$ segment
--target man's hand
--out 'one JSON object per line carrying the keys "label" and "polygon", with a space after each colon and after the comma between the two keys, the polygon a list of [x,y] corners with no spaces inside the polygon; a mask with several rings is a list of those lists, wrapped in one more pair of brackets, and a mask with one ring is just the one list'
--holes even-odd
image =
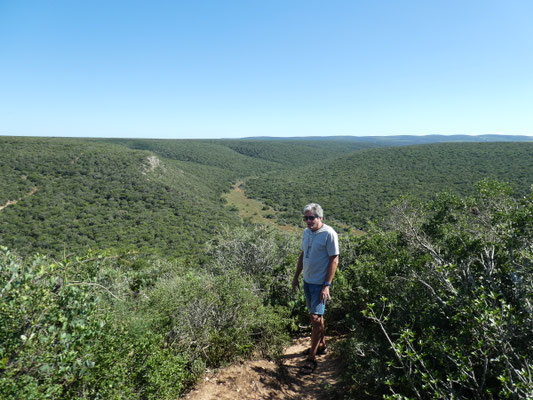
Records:
{"label": "man's hand", "polygon": [[297,276],[296,275],[293,279],[292,284],[292,288],[295,293],[299,288],[299,280]]}
{"label": "man's hand", "polygon": [[321,303],[326,304],[327,301],[331,300],[331,297],[329,291],[329,286],[325,286],[322,288],[321,295],[321,299],[320,297]]}

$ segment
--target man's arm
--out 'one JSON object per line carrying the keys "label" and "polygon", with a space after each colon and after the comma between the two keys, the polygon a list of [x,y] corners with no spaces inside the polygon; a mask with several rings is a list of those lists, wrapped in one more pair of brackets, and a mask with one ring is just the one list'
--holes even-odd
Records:
{"label": "man's arm", "polygon": [[[329,257],[329,261],[328,270],[326,276],[326,281],[324,282],[327,282],[331,284],[335,274],[338,265],[339,257],[338,255],[334,255]],[[321,293],[321,301],[325,303],[326,301],[331,299],[331,297],[329,291],[329,286],[323,286]]]}
{"label": "man's arm", "polygon": [[302,251],[299,256],[298,260],[297,267],[292,283],[292,287],[295,292],[298,287],[299,289],[299,276],[303,269],[303,251]]}

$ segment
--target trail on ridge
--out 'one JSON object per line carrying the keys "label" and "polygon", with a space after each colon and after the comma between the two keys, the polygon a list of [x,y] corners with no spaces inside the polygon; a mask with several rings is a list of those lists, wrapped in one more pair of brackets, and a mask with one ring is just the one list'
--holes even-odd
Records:
{"label": "trail on ridge", "polygon": [[[18,202],[22,200],[22,198],[20,198],[16,200],[10,200],[5,203],[6,204],[0,205],[0,210],[2,210],[7,207],[11,205],[17,204]],[[39,189],[38,185],[37,187],[36,185],[31,191],[26,194],[26,196],[33,196]]]}
{"label": "trail on ridge", "polygon": [[199,385],[184,398],[188,400],[284,400],[341,399],[342,395],[338,391],[337,384],[340,378],[341,363],[331,351],[326,354],[317,357],[318,365],[315,371],[310,375],[302,375],[298,372],[305,358],[302,352],[310,346],[310,338],[299,338],[294,341],[291,346],[286,349],[279,365],[271,361],[265,360],[248,361],[207,374]]}

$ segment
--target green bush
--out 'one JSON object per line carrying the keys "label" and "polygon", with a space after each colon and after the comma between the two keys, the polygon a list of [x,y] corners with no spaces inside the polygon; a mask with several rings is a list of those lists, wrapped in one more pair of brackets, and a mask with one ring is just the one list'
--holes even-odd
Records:
{"label": "green bush", "polygon": [[3,248],[0,257],[0,288],[0,323],[2,327],[0,341],[0,391],[3,399],[106,398],[134,398],[127,384],[127,369],[124,360],[123,334],[122,329],[112,323],[108,309],[90,286],[80,285],[69,280],[63,265],[38,257],[26,261],[18,258]]}
{"label": "green bush", "polygon": [[164,332],[170,348],[179,349],[189,355],[191,359],[200,361],[207,366],[216,367],[227,363],[241,357],[250,355],[256,350],[264,355],[275,357],[279,355],[286,340],[284,328],[287,323],[282,311],[263,305],[261,297],[257,296],[250,280],[233,271],[218,275],[197,271],[190,271],[184,275],[178,275],[158,282],[153,289],[147,292],[147,299],[142,308],[146,314],[146,319],[150,321],[152,330]]}
{"label": "green bush", "polygon": [[250,227],[242,227],[221,232],[216,239],[212,241],[207,251],[213,261],[210,269],[216,274],[224,274],[228,271],[234,271],[238,274],[243,274],[250,279],[256,293],[261,296],[266,304],[286,306],[293,298],[291,284],[299,253],[299,239],[294,236],[283,234],[278,231],[266,226],[257,225]]}
{"label": "green bush", "polygon": [[261,299],[255,296],[250,282],[235,274],[215,277],[195,271],[184,272],[185,266],[151,257],[145,257],[133,254],[121,256],[91,253],[87,256],[58,262],[42,257],[22,259],[2,248],[0,259],[0,399],[175,399],[198,378],[205,365],[215,366],[259,350],[265,354],[279,354],[284,337],[282,330],[285,323],[282,315],[271,307],[263,306]]}
{"label": "green bush", "polygon": [[348,313],[346,321],[354,333],[346,343],[347,379],[351,395],[358,398],[364,393],[371,398],[449,398],[460,399],[533,398],[532,358],[533,354],[533,312],[531,300],[533,295],[533,194],[518,201],[511,198],[507,187],[495,182],[485,181],[478,185],[478,195],[469,199],[445,194],[426,204],[417,204],[404,198],[393,206],[394,215],[389,232],[374,231],[362,238],[352,240],[349,253],[350,263],[341,273],[343,307]]}
{"label": "green bush", "polygon": [[198,378],[206,366],[215,367],[255,354],[275,358],[279,356],[287,339],[288,312],[285,308],[271,306],[260,296],[251,277],[230,269],[218,274],[191,268],[179,262],[169,262],[156,257],[133,254],[116,255],[95,253],[58,262],[42,257],[22,259],[3,248],[0,257],[0,398],[5,399],[175,399]]}

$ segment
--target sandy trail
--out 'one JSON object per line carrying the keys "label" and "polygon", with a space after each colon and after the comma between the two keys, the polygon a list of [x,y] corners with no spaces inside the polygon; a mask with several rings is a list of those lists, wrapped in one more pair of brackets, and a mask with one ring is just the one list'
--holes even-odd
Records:
{"label": "sandy trail", "polygon": [[[5,203],[6,204],[0,205],[0,210],[2,210],[11,205],[17,204],[23,198],[20,198],[16,200],[10,200]],[[32,196],[40,189],[38,188],[40,187],[36,186],[25,196]]]}
{"label": "sandy trail", "polygon": [[331,351],[326,354],[317,357],[318,365],[313,374],[305,376],[300,374],[299,371],[305,357],[302,352],[310,346],[310,338],[301,338],[294,341],[292,345],[286,349],[280,365],[266,360],[249,361],[222,369],[215,373],[208,374],[200,385],[193,391],[184,397],[188,400],[284,400],[340,399],[342,395],[334,390],[340,378],[340,363],[333,355]]}

